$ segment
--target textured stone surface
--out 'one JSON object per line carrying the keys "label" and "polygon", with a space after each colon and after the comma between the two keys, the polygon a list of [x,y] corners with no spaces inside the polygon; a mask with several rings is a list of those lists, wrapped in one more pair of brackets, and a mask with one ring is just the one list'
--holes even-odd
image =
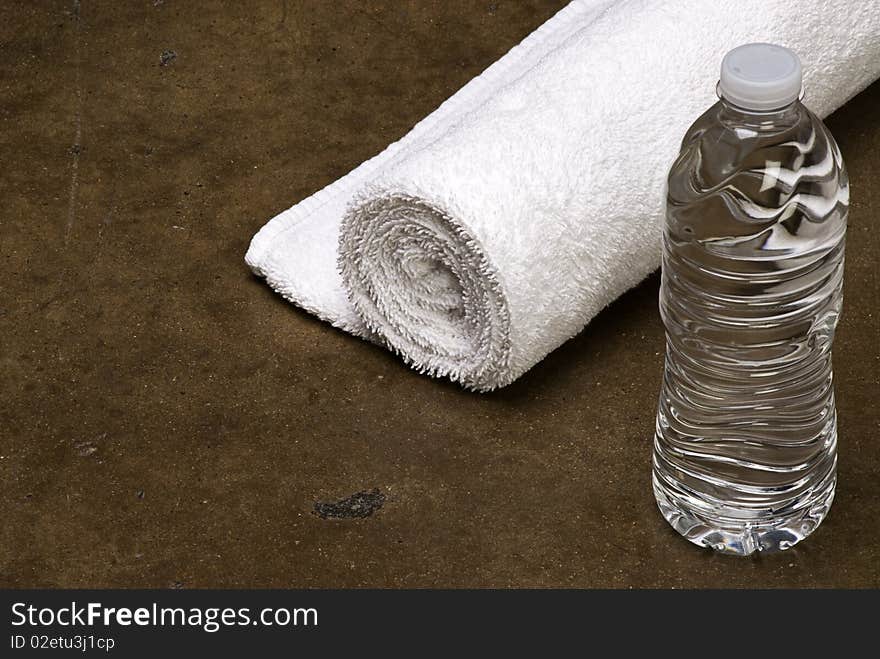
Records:
{"label": "textured stone surface", "polygon": [[[344,335],[287,305],[247,271],[242,259],[249,239],[265,220],[380,150],[561,7],[564,1],[324,2],[320,0],[252,3],[81,2],[4,2],[0,8],[0,140],[6,161],[0,181],[4,209],[0,223],[0,510],[0,586],[532,586],[679,587],[880,586],[880,441],[880,328],[877,256],[880,252],[880,84],[854,99],[829,121],[848,161],[853,187],[845,307],[835,351],[840,427],[840,485],[830,516],[810,540],[783,554],[744,561],[705,553],[678,538],[657,513],[649,486],[651,439],[663,346],[655,275],[618,301],[584,331],[511,387],[491,395],[477,395],[419,376],[381,349]],[[314,514],[316,502],[342,502],[377,487],[385,503],[366,518],[326,519]]]}

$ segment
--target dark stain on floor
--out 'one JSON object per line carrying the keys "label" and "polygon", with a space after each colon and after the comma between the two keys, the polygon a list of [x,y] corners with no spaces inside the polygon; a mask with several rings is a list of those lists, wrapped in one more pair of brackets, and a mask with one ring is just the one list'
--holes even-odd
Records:
{"label": "dark stain on floor", "polygon": [[172,63],[177,57],[177,53],[172,50],[166,50],[161,53],[160,58],[160,66],[165,67]]}
{"label": "dark stain on floor", "polygon": [[384,505],[386,497],[377,487],[370,491],[361,491],[343,499],[333,502],[316,502],[314,506],[314,513],[323,519],[338,519],[365,518],[370,516]]}

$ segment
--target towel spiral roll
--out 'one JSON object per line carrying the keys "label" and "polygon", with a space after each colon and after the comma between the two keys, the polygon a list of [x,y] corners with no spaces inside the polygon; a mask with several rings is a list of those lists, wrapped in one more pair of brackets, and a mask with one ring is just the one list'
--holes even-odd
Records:
{"label": "towel spiral roll", "polygon": [[498,275],[479,243],[464,226],[442,210],[424,200],[406,195],[389,194],[352,206],[341,225],[338,264],[350,300],[368,328],[418,371],[434,376],[447,376],[473,390],[486,391],[504,384],[510,377],[507,366],[510,352],[510,315]]}

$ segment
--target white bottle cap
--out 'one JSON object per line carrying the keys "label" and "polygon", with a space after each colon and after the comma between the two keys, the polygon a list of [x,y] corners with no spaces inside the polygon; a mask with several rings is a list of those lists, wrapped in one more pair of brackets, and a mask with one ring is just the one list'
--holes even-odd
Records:
{"label": "white bottle cap", "polygon": [[802,68],[798,56],[791,50],[777,45],[766,43],[750,43],[735,48],[727,53],[722,61],[719,93],[726,100],[735,105],[748,110],[763,111],[781,108],[797,100],[800,95],[802,87]]}

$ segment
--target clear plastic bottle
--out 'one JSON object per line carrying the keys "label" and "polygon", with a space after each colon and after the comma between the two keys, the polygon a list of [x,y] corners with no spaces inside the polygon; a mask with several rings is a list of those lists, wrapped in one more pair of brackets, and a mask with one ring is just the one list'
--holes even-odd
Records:
{"label": "clear plastic bottle", "polygon": [[667,337],[666,365],[656,426],[653,479],[655,497],[666,520],[690,542],[739,555],[786,549],[811,533],[825,516],[833,499],[836,479],[836,416],[832,379],[831,346],[841,307],[848,187],[847,176],[838,147],[823,122],[800,103],[801,66],[794,52],[768,44],[747,44],[725,55],[718,89],[720,99],[689,128],[668,178],[667,218],[664,239],[660,308]]}

